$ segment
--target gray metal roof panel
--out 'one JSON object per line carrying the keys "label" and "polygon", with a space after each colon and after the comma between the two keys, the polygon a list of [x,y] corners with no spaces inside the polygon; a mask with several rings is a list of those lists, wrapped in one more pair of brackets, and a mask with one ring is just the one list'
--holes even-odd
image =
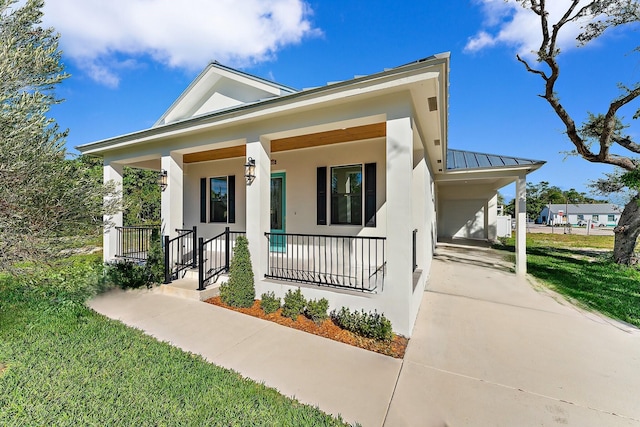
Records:
{"label": "gray metal roof panel", "polygon": [[588,215],[595,214],[618,214],[622,212],[622,208],[614,204],[607,203],[599,204],[596,203],[592,204],[552,204],[544,206],[546,207],[550,207],[552,213],[557,213],[562,210],[564,213]]}
{"label": "gray metal roof panel", "polygon": [[513,166],[534,165],[546,163],[544,161],[528,159],[492,154],[481,153],[462,150],[447,149],[447,171],[458,170],[484,168],[496,168]]}

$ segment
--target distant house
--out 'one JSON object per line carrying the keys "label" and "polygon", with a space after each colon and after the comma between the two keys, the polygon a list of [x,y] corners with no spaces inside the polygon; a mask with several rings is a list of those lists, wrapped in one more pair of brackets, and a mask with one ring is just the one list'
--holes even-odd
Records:
{"label": "distant house", "polygon": [[536,221],[538,223],[550,225],[563,225],[567,223],[573,225],[586,226],[590,224],[594,226],[601,226],[615,227],[619,221],[622,211],[622,207],[612,204],[549,204],[542,209]]}

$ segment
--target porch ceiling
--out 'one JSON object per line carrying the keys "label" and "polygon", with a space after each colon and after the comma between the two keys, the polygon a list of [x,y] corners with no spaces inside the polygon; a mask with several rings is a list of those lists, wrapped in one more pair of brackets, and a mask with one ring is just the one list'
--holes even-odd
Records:
{"label": "porch ceiling", "polygon": [[240,146],[236,146],[212,150],[208,150],[194,153],[184,154],[183,159],[183,163],[192,163],[224,159],[240,157],[244,157],[246,154],[246,148],[245,144]]}
{"label": "porch ceiling", "polygon": [[271,152],[277,152],[321,146],[339,143],[343,143],[382,137],[386,137],[386,123],[378,123],[373,124],[321,132],[271,140]]}

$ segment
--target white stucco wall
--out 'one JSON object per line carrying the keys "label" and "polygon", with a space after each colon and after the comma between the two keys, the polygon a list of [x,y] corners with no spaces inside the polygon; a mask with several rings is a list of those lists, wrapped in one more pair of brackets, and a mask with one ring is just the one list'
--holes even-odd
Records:
{"label": "white stucco wall", "polygon": [[453,237],[475,239],[486,239],[495,240],[497,231],[497,195],[494,188],[484,185],[463,184],[459,185],[448,185],[440,186],[438,190],[438,236],[445,238]]}
{"label": "white stucco wall", "polygon": [[[210,238],[224,231],[225,227],[229,226],[232,231],[246,231],[246,182],[244,176],[244,158],[234,158],[198,163],[184,164],[184,217],[185,229],[197,226],[199,237]],[[234,174],[236,180],[235,215],[235,223],[209,223],[209,201],[207,197],[207,223],[200,223],[200,178],[207,178],[207,185],[209,185],[209,178],[229,176]]]}

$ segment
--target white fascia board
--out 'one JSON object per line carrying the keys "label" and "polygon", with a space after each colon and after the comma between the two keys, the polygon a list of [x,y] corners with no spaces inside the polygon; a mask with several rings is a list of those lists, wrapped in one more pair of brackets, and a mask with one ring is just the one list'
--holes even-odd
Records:
{"label": "white fascia board", "polygon": [[[84,154],[98,154],[102,152],[126,147],[131,145],[196,133],[220,126],[226,126],[259,119],[263,119],[270,115],[284,113],[311,106],[319,106],[333,101],[387,91],[400,90],[404,87],[409,88],[411,84],[438,77],[442,71],[441,65],[447,62],[448,58],[442,59],[438,58],[429,62],[413,64],[365,78],[352,80],[344,83],[303,92],[299,92],[288,95],[251,104],[247,104],[221,112],[189,119],[87,144],[75,147]],[[446,114],[446,110],[442,109],[441,114]]]}
{"label": "white fascia board", "polygon": [[462,169],[453,171],[449,171],[441,173],[436,176],[436,181],[440,182],[455,181],[460,181],[478,179],[513,177],[517,177],[523,173],[528,174],[540,168],[544,164],[531,164],[527,165],[476,169]]}

